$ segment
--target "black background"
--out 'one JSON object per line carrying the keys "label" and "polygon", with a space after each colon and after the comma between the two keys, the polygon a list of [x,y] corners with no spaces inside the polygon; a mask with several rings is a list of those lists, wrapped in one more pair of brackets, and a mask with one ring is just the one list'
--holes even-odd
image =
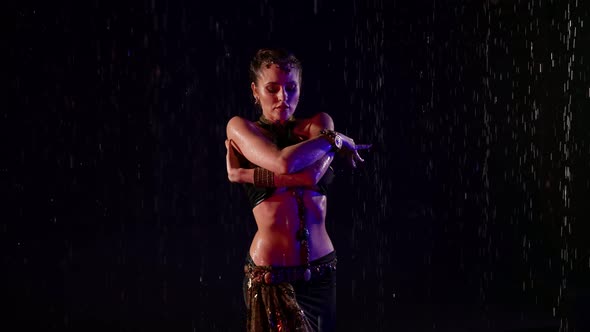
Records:
{"label": "black background", "polygon": [[243,331],[245,315],[241,294],[242,264],[256,227],[240,186],[228,183],[225,171],[225,124],[234,114],[256,119],[246,70],[250,58],[259,47],[280,46],[290,48],[303,62],[303,90],[297,116],[306,116],[322,110],[332,115],[337,129],[363,143],[374,143],[363,167],[353,171],[336,162],[338,177],[330,190],[327,225],[339,256],[338,305],[340,329],[366,331],[511,331],[520,330],[589,331],[586,312],[590,305],[589,121],[588,8],[582,1],[310,1],[215,1],[130,1],[26,2],[6,7],[8,31],[4,76],[8,83],[6,103],[2,111],[3,150],[0,168],[4,207],[0,223],[3,317],[0,324],[17,323],[11,330],[106,331]]}

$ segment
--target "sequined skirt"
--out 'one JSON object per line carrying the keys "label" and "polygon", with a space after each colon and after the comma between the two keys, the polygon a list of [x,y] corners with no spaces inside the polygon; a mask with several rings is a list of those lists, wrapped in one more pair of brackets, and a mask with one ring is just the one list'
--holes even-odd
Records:
{"label": "sequined skirt", "polygon": [[311,278],[306,277],[306,268],[301,266],[291,267],[282,267],[260,266],[255,265],[249,255],[246,260],[244,286],[244,294],[247,310],[247,331],[251,332],[272,331],[319,331],[326,332],[335,330],[336,296],[336,254],[333,252],[310,263]]}

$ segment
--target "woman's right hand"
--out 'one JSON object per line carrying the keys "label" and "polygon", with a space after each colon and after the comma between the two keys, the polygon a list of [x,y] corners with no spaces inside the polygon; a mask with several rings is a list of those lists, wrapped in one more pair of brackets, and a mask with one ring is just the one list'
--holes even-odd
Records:
{"label": "woman's right hand", "polygon": [[347,161],[352,168],[356,168],[358,162],[364,162],[364,159],[359,155],[358,151],[368,149],[373,146],[370,144],[356,144],[353,139],[339,132],[338,131],[338,135],[342,137],[342,146],[338,153],[340,155],[344,156]]}

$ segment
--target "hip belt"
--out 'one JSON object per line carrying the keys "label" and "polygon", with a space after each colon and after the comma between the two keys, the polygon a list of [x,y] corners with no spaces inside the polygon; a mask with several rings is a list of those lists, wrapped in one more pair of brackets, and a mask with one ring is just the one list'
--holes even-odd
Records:
{"label": "hip belt", "polygon": [[319,278],[331,272],[336,270],[337,259],[333,258],[331,261],[318,264],[311,263],[309,267],[303,266],[284,267],[280,266],[257,266],[249,259],[245,265],[244,270],[246,277],[250,279],[249,283],[279,284],[285,282],[307,281]]}

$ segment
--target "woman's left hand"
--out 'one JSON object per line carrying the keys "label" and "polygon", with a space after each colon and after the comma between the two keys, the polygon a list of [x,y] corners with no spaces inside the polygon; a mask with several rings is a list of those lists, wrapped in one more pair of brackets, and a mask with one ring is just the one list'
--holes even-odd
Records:
{"label": "woman's left hand", "polygon": [[230,182],[237,182],[237,183],[241,182],[240,175],[240,171],[239,162],[234,150],[233,146],[231,146],[230,140],[225,140],[225,145],[227,150],[226,157],[226,166],[227,170],[228,178]]}

